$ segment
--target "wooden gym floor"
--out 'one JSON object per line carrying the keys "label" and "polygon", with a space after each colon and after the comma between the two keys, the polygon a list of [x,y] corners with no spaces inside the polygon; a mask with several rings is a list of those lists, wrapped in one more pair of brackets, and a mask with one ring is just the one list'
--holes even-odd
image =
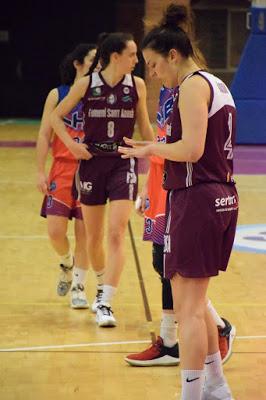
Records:
{"label": "wooden gym floor", "polygon": [[[119,289],[113,305],[118,323],[118,327],[110,329],[98,328],[90,310],[70,310],[68,297],[60,299],[56,294],[56,284],[58,273],[58,260],[49,243],[46,232],[46,223],[39,215],[42,197],[35,188],[35,151],[30,142],[36,139],[38,125],[18,125],[4,122],[0,127],[0,186],[1,218],[0,231],[1,258],[0,303],[0,400],[44,400],[48,399],[65,400],[79,399],[102,400],[150,400],[173,399],[180,390],[179,367],[164,367],[136,368],[128,366],[123,359],[126,354],[144,349],[150,341],[151,324],[147,323],[132,249],[128,234],[126,242],[127,260]],[[214,279],[210,285],[209,296],[220,314],[236,325],[237,331],[233,355],[224,368],[236,400],[265,400],[266,348],[266,254],[234,251],[232,255],[228,272]],[[240,207],[239,225],[256,224],[266,224],[266,175],[236,175],[240,197]],[[142,220],[132,212],[131,221],[153,320],[153,327],[158,334],[160,321],[161,294],[160,281],[151,266],[151,244],[142,242]],[[88,297],[91,302],[95,294],[95,278],[90,271],[87,286]],[[15,141],[23,145],[14,148]],[[3,148],[3,141],[10,146]],[[73,241],[71,225],[70,234]]]}

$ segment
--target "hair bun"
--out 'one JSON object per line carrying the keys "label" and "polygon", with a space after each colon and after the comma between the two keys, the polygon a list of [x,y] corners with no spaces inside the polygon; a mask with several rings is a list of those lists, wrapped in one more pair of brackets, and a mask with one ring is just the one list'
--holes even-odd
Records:
{"label": "hair bun", "polygon": [[164,28],[172,28],[176,29],[178,27],[182,27],[182,25],[186,23],[188,18],[188,14],[186,6],[183,6],[172,3],[167,8],[165,12],[161,23],[161,27]]}

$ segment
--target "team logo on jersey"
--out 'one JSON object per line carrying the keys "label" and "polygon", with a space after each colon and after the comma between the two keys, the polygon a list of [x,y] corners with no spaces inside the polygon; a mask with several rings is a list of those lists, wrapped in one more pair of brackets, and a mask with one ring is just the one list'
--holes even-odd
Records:
{"label": "team logo on jersey", "polygon": [[50,184],[49,189],[50,191],[54,191],[56,188],[56,182],[54,181],[53,180]]}
{"label": "team logo on jersey", "polygon": [[117,102],[117,98],[116,95],[112,94],[110,94],[107,98],[107,103],[112,105],[116,103]]}
{"label": "team logo on jersey", "polygon": [[130,89],[128,87],[124,87],[123,90],[124,95],[125,94],[129,94],[130,93]]}
{"label": "team logo on jersey", "polygon": [[101,87],[96,87],[92,89],[92,96],[96,97],[101,95]]}
{"label": "team logo on jersey", "polygon": [[149,209],[150,207],[150,200],[151,199],[147,198],[145,200],[145,210]]}
{"label": "team logo on jersey", "polygon": [[133,100],[131,96],[127,95],[125,96],[123,96],[122,99],[123,102],[132,102]]}
{"label": "team logo on jersey", "polygon": [[234,249],[240,251],[247,252],[266,253],[266,224],[257,224],[255,225],[241,225],[237,227],[234,243]]}

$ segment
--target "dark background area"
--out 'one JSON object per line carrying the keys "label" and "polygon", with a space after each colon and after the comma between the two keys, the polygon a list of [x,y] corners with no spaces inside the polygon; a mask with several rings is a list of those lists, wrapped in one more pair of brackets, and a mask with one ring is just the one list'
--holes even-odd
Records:
{"label": "dark background area", "polygon": [[[50,90],[60,84],[58,71],[58,67],[63,57],[79,43],[84,42],[95,42],[100,32],[128,31],[133,33],[138,43],[142,37],[142,20],[144,13],[144,1],[132,0],[126,0],[84,1],[80,0],[69,3],[65,1],[48,0],[44,2],[30,0],[30,1],[7,1],[1,6],[0,19],[0,117],[40,117],[45,99]],[[141,62],[136,73],[142,76],[143,66]]]}
{"label": "dark background area", "polygon": [[[132,32],[138,45],[143,37],[143,25],[142,20],[145,13],[145,0],[79,0],[69,3],[65,0],[47,0],[43,2],[36,0],[16,0],[3,3],[1,7],[0,18],[0,117],[40,117],[45,99],[49,91],[60,84],[58,67],[63,57],[79,43],[84,42],[95,42],[99,33],[104,32],[121,31]],[[245,44],[249,34],[246,24],[247,13],[251,3],[247,0],[192,0],[192,4],[196,17],[196,28],[198,44],[206,58],[211,72],[218,76],[230,86],[238,65]],[[143,77],[144,73],[144,64],[140,56],[140,61],[134,73]]]}

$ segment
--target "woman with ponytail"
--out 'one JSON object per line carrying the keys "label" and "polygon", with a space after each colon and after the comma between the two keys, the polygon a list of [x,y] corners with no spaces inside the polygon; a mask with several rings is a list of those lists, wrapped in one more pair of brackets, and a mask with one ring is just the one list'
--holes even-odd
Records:
{"label": "woman with ponytail", "polygon": [[143,43],[143,56],[152,76],[168,83],[169,87],[178,89],[173,100],[173,107],[167,123],[167,143],[151,143],[144,146],[125,138],[125,142],[133,147],[119,147],[122,158],[158,156],[165,159],[163,188],[167,190],[166,227],[164,237],[164,277],[170,279],[172,289],[174,309],[179,328],[179,337],[182,389],[181,400],[232,400],[232,395],[223,373],[216,325],[206,303],[207,290],[210,278],[219,274],[219,270],[226,271],[234,239],[238,210],[238,197],[233,178],[233,148],[235,140],[235,128],[236,112],[234,102],[228,89],[220,79],[202,69],[196,45],[184,27],[188,18],[187,9],[173,4],[168,7],[160,24],[152,29],[145,37]]}
{"label": "woman with ponytail", "polygon": [[[125,234],[133,203],[136,198],[137,190],[137,164],[136,159],[122,160],[117,150],[120,144],[124,144],[123,140],[124,136],[132,137],[136,121],[143,140],[153,140],[153,131],[149,121],[146,103],[146,88],[143,80],[132,73],[138,61],[137,54],[137,47],[131,34],[125,33],[110,33],[101,37],[95,60],[95,64],[100,60],[101,70],[79,80],[71,89],[68,95],[57,107],[52,114],[51,123],[56,133],[68,148],[75,158],[81,160],[77,174],[76,185],[77,193],[82,205],[82,212],[86,230],[89,259],[94,269],[103,274],[103,282],[99,283],[96,301],[91,308],[96,314],[96,321],[100,327],[117,325],[111,305],[112,300],[116,292],[125,261],[125,253],[124,246]],[[72,140],[65,128],[64,121],[65,116],[81,99],[83,104],[85,137],[83,143],[77,143]],[[107,258],[103,246],[106,204],[109,199],[107,234]]]}
{"label": "woman with ponytail", "polygon": [[[161,157],[153,156],[149,158],[150,163],[150,167],[146,182],[143,186],[142,190],[139,195],[136,202],[137,213],[144,217],[144,231],[143,240],[148,241],[152,241],[152,257],[154,270],[159,274],[162,285],[162,315],[160,327],[160,334],[155,342],[146,349],[138,353],[129,354],[124,360],[132,366],[151,366],[158,365],[162,366],[177,365],[179,362],[179,351],[177,339],[177,327],[176,320],[173,309],[173,301],[170,280],[163,277],[164,253],[163,255],[164,244],[165,218],[165,209],[167,193],[162,186],[164,166],[164,161]],[[162,143],[166,143],[168,121],[172,111],[173,101],[179,88],[169,88],[169,82],[164,80],[160,91],[158,108],[157,113],[157,142]],[[219,337],[219,347],[223,364],[229,359],[232,353],[232,344],[235,337],[236,331],[235,327],[231,325],[229,321],[220,317],[210,300],[207,301],[208,308],[212,315],[216,324]],[[190,8],[188,8],[188,19],[182,24],[182,28],[188,34],[191,39],[194,38],[193,19]],[[195,46],[194,51],[197,55],[197,60],[200,64],[202,68],[206,69],[206,63],[203,56]]]}
{"label": "woman with ponytail", "polygon": [[[45,195],[41,211],[41,215],[47,219],[48,233],[51,243],[55,251],[61,259],[59,281],[57,287],[58,296],[65,296],[71,288],[71,308],[89,308],[84,288],[88,266],[88,260],[85,243],[85,231],[81,211],[80,203],[72,197],[72,185],[77,165],[77,161],[59,138],[55,135],[50,123],[50,116],[52,112],[68,93],[72,85],[87,73],[93,61],[97,46],[93,44],[81,43],[64,58],[60,66],[61,85],[51,90],[46,99],[37,142],[37,187],[40,192]],[[81,103],[69,111],[64,120],[65,128],[76,142],[81,142],[84,136],[82,107]],[[75,249],[73,258],[67,234],[68,220],[75,217]],[[51,143],[53,162],[48,178],[45,169]]]}

